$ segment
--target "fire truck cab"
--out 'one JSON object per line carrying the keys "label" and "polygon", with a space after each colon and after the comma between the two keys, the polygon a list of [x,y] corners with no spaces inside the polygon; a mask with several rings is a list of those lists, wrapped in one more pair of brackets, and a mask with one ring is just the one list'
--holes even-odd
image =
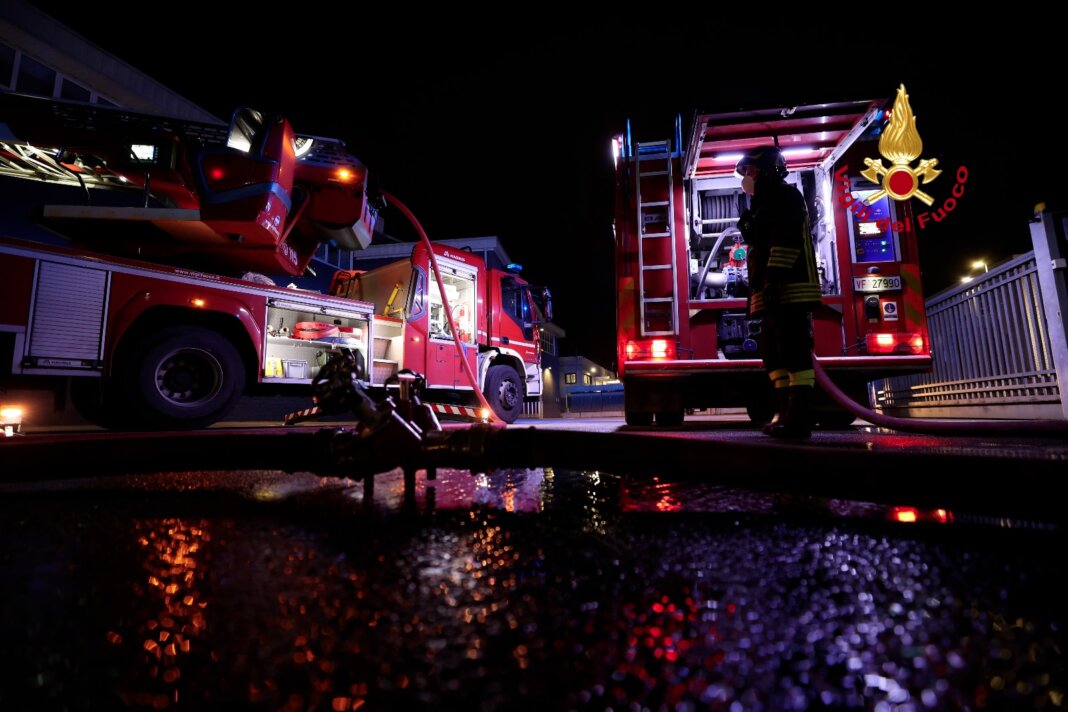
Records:
{"label": "fire truck cab", "polygon": [[[861,176],[865,157],[878,157],[878,138],[888,118],[888,101],[859,101],[736,112],[695,114],[683,145],[681,120],[672,139],[650,143],[633,141],[629,131],[615,139],[616,195],[617,354],[628,424],[680,425],[687,410],[744,406],[754,421],[766,420],[774,410],[772,389],[759,356],[760,321],[747,314],[748,281],[747,248],[736,225],[748,203],[733,169],[745,150],[762,145],[779,145],[788,163],[788,181],[805,195],[824,303],[813,314],[815,354],[836,383],[856,400],[867,402],[867,383],[880,376],[929,369],[931,360],[924,313],[916,238],[909,203],[884,196],[867,204],[880,187]],[[851,423],[854,416],[826,402],[816,405],[820,424],[831,427]]]}
{"label": "fire truck cab", "polygon": [[[545,289],[535,297],[529,284],[515,273],[487,267],[477,254],[431,242],[453,318],[448,320],[442,295],[432,270],[429,252],[423,243],[415,244],[410,260],[402,260],[368,271],[339,271],[334,277],[330,293],[376,304],[372,375],[379,384],[405,368],[425,375],[427,397],[439,402],[460,405],[470,402],[472,391],[460,359],[465,358],[495,414],[506,422],[514,422],[522,412],[524,400],[539,400],[542,392],[541,353],[537,325],[542,316],[551,317],[551,302]],[[457,352],[453,338],[454,327],[462,350]]]}

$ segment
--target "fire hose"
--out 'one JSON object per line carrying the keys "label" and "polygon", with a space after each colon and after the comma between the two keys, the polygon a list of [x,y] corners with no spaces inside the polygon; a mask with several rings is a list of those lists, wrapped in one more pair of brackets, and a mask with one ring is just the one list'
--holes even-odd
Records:
{"label": "fire hose", "polygon": [[[406,205],[390,193],[383,191],[383,195],[387,201],[397,207],[417,231],[423,243],[426,247],[444,307],[448,324],[454,325],[453,314],[446,292],[432,245],[422,225]],[[456,351],[459,356],[464,373],[483,409],[489,414],[489,418],[494,422],[500,424],[504,423],[496,415],[483,393],[467,359],[465,348],[459,339],[458,330],[454,327],[450,329]]]}
{"label": "fire hose", "polygon": [[878,413],[853,401],[833,383],[814,355],[813,364],[817,383],[838,406],[879,427],[908,432],[939,434],[951,434],[1002,433],[1059,436],[1068,435],[1068,421],[1047,419],[1019,421],[963,419],[959,420],[941,419],[923,419],[896,417]]}

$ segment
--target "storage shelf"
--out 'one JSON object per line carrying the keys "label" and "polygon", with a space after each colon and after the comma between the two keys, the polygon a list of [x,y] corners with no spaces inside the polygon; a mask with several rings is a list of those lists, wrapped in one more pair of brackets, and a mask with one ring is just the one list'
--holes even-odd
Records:
{"label": "storage shelf", "polygon": [[357,344],[352,345],[318,340],[301,339],[285,336],[276,336],[268,335],[268,340],[272,342],[286,344],[294,346],[306,345],[310,346],[331,348],[335,347],[346,348],[364,347],[362,340]]}
{"label": "storage shelf", "polygon": [[261,382],[265,384],[306,384],[311,382],[314,378],[310,377],[301,379],[281,377],[272,377],[264,376]]}

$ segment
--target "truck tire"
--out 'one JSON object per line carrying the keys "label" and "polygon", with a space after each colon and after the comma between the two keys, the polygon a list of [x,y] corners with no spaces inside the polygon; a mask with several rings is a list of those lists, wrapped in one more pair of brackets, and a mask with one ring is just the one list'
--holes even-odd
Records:
{"label": "truck tire", "polygon": [[505,365],[496,365],[489,368],[485,382],[484,394],[495,414],[507,423],[512,423],[521,415],[525,393],[525,385],[519,374],[513,367]]}
{"label": "truck tire", "polygon": [[653,424],[653,412],[643,411],[631,411],[629,410],[625,412],[625,423],[630,426],[648,426]]}
{"label": "truck tire", "polygon": [[226,337],[215,331],[197,326],[174,326],[154,333],[137,345],[123,364],[127,399],[134,412],[154,426],[181,429],[201,428],[218,421],[230,411],[242,395],[245,383],[245,366],[235,346]]}

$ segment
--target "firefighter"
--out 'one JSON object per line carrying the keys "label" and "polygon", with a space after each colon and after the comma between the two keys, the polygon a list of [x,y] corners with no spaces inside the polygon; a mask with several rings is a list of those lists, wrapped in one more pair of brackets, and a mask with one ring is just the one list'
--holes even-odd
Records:
{"label": "firefighter", "polygon": [[751,207],[742,214],[738,224],[748,246],[749,306],[750,318],[762,317],[762,353],[765,369],[775,388],[778,408],[774,417],[764,428],[765,434],[777,438],[807,438],[811,436],[811,396],[814,385],[812,358],[813,343],[811,310],[822,302],[805,201],[799,190],[785,182],[787,171],[785,159],[777,146],[762,146],[748,151],[737,164],[736,171],[742,178],[742,190],[752,197]]}

